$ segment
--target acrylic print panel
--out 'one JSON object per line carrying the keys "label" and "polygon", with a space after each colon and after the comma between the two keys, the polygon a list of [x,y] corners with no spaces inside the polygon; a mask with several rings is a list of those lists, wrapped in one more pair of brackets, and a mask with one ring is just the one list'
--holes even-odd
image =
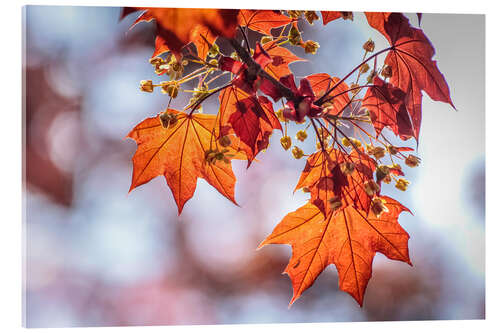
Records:
{"label": "acrylic print panel", "polygon": [[326,322],[342,321],[484,319],[484,15],[271,10],[26,6],[23,13],[25,29],[25,79],[26,221],[25,324],[29,327]]}

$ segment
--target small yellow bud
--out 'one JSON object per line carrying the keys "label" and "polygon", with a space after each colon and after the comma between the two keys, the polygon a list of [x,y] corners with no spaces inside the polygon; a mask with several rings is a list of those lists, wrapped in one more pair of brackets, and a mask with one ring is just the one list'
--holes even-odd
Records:
{"label": "small yellow bud", "polygon": [[211,58],[215,58],[220,52],[220,50],[217,44],[213,43],[210,48],[207,54]]}
{"label": "small yellow bud", "polygon": [[376,194],[380,191],[380,186],[372,179],[365,182],[364,185],[365,192],[370,196],[372,196]]}
{"label": "small yellow bud", "polygon": [[355,169],[355,164],[351,162],[344,162],[340,164],[340,166],[341,172],[345,175],[349,175],[353,173]]}
{"label": "small yellow bud", "polygon": [[376,73],[373,69],[369,75],[368,75],[367,79],[367,83],[369,83],[369,84],[373,83],[373,81],[376,75]]}
{"label": "small yellow bud", "polygon": [[304,152],[299,147],[295,146],[294,147],[292,150],[292,153],[295,159],[300,159],[304,156]]}
{"label": "small yellow bud", "polygon": [[358,84],[354,83],[352,83],[350,87],[351,90],[352,88],[351,92],[354,96],[355,95],[362,89],[360,89]]}
{"label": "small yellow bud", "polygon": [[297,28],[296,28],[293,24],[288,35],[288,40],[291,45],[293,45],[297,46],[301,44],[302,40],[301,35]]}
{"label": "small yellow bud", "polygon": [[391,145],[390,144],[387,148],[387,151],[390,153],[388,154],[395,155],[399,152],[397,148]]}
{"label": "small yellow bud", "polygon": [[375,47],[375,43],[374,42],[371,38],[363,44],[363,49],[368,52],[373,52]]}
{"label": "small yellow bud", "polygon": [[385,205],[385,201],[377,197],[372,199],[372,204],[371,208],[372,212],[376,215],[377,218],[381,216],[383,214],[381,213],[387,212],[389,211],[387,207]]}
{"label": "small yellow bud", "polygon": [[312,25],[314,21],[319,19],[319,18],[315,11],[305,11],[304,15],[309,24],[311,24]]}
{"label": "small yellow bud", "polygon": [[385,165],[378,165],[376,169],[376,177],[377,181],[381,181],[386,179],[389,176],[390,179],[390,170],[389,166]]}
{"label": "small yellow bud", "polygon": [[283,122],[287,122],[287,119],[284,118],[283,111],[284,111],[283,109],[279,109],[279,110],[275,112],[276,115],[279,121]]}
{"label": "small yellow bud", "polygon": [[153,80],[141,80],[140,83],[140,90],[144,92],[149,92],[149,93],[153,92],[154,88],[152,81]]}
{"label": "small yellow bud", "polygon": [[166,111],[160,114],[160,120],[163,127],[167,129],[172,127],[173,126],[178,123],[177,115],[172,113],[168,113],[168,111]]}
{"label": "small yellow bud", "polygon": [[381,75],[385,78],[391,78],[392,76],[392,67],[388,65],[387,66],[386,64],[382,70]]}
{"label": "small yellow bud", "polygon": [[238,55],[234,50],[230,55],[230,56],[233,60],[237,60],[239,61],[240,59]]}
{"label": "small yellow bud", "polygon": [[316,54],[317,50],[320,46],[319,43],[316,42],[311,40],[309,40],[304,43],[304,49],[305,53]]}
{"label": "small yellow bud", "polygon": [[281,146],[282,146],[284,150],[288,150],[291,146],[291,138],[288,136],[283,136],[280,140]]}
{"label": "small yellow bud", "polygon": [[362,143],[358,140],[354,138],[350,137],[349,138],[345,137],[342,140],[342,145],[349,147],[353,145],[358,148],[362,146]]}
{"label": "small yellow bud", "polygon": [[301,17],[302,13],[304,12],[300,10],[288,10],[287,12],[291,18],[297,19],[297,18]]}
{"label": "small yellow bud", "polygon": [[262,37],[260,43],[263,44],[267,43],[273,40],[273,37],[268,35],[266,35]]}
{"label": "small yellow bud", "polygon": [[359,70],[361,74],[363,74],[367,72],[368,72],[369,68],[370,70],[370,65],[369,67],[368,63],[364,63],[360,68]]}
{"label": "small yellow bud", "polygon": [[223,147],[227,147],[231,145],[231,140],[229,136],[222,136],[219,140],[219,144]]}
{"label": "small yellow bud", "polygon": [[306,139],[307,139],[307,135],[308,136],[306,131],[304,130],[299,130],[296,134],[296,139],[302,142]]}
{"label": "small yellow bud", "polygon": [[176,98],[178,94],[178,87],[176,83],[171,81],[164,81],[160,83],[162,86],[162,93],[167,94],[173,98]]}
{"label": "small yellow bud", "polygon": [[377,160],[383,158],[385,155],[385,150],[384,148],[379,146],[375,147],[371,146],[373,147],[369,148],[367,146],[367,151],[369,155],[373,155]]}
{"label": "small yellow bud", "polygon": [[406,191],[407,188],[410,183],[409,181],[403,178],[399,178],[394,186],[398,189],[402,191]]}
{"label": "small yellow bud", "polygon": [[337,196],[335,196],[333,197],[328,199],[329,204],[331,209],[334,211],[338,210],[342,205],[341,198]]}
{"label": "small yellow bud", "polygon": [[405,160],[405,164],[410,167],[417,167],[420,163],[420,158],[419,158],[415,156],[410,154]]}

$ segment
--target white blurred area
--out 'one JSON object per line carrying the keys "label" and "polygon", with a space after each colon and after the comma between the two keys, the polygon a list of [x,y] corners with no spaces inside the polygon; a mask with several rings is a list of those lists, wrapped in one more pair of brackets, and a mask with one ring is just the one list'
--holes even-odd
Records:
{"label": "white blurred area", "polygon": [[[244,162],[233,162],[233,168],[237,177],[236,198],[240,206],[235,206],[200,179],[194,197],[186,205],[180,218],[166,181],[160,177],[128,194],[135,143],[122,139],[136,123],[162,110],[168,101],[163,95],[141,93],[138,88],[140,80],[152,78],[159,82],[148,62],[153,46],[152,25],[142,24],[128,32],[133,16],[119,22],[120,8],[27,6],[27,69],[39,74],[58,97],[58,105],[42,85],[27,92],[39,96],[30,108],[27,145],[59,169],[51,184],[68,181],[71,195],[67,202],[59,200],[58,192],[42,181],[49,171],[33,169],[41,174],[42,180],[27,187],[27,285],[26,296],[27,327],[296,322],[389,320],[475,319],[484,316],[484,16],[423,14],[422,27],[436,48],[438,65],[447,79],[457,111],[424,95],[422,132],[418,152],[423,161],[420,167],[406,172],[411,184],[408,192],[400,192],[387,185],[384,190],[412,210],[414,215],[403,214],[399,221],[410,234],[410,253],[414,267],[376,255],[373,277],[368,286],[364,308],[359,308],[349,295],[338,291],[336,271],[331,266],[320,276],[313,287],[288,310],[292,291],[289,279],[282,274],[291,252],[288,246],[268,246],[256,252],[257,247],[283,216],[301,206],[308,198],[303,192],[292,193],[305,161],[296,161],[279,146],[279,133],[273,135],[269,149],[248,170]],[[321,46],[316,56],[307,56],[298,48],[292,50],[310,62],[293,64],[292,68],[299,76],[323,71],[341,77],[359,62],[362,56],[361,46],[370,36],[380,50],[387,44],[366,22],[362,14],[355,13],[354,22],[337,20],[324,27],[318,22],[304,31],[304,39],[316,39]],[[218,105],[214,97],[204,112],[214,113]],[[415,14],[408,14],[416,25]]]}

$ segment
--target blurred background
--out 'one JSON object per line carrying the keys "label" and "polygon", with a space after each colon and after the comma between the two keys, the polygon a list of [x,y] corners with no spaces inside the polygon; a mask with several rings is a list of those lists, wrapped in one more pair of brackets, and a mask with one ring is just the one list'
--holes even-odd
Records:
{"label": "blurred background", "polygon": [[[87,7],[26,6],[23,11],[25,50],[24,68],[25,138],[25,276],[24,304],[26,327],[313,322],[401,320],[484,319],[485,150],[484,63],[484,15],[423,14],[421,27],[435,46],[439,68],[447,79],[457,112],[444,103],[432,102],[424,93],[422,130],[418,150],[422,165],[406,172],[412,184],[406,193],[384,184],[383,191],[410,208],[415,215],[403,214],[398,221],[410,233],[409,248],[414,267],[376,255],[363,309],[347,294],[338,290],[336,268],[331,265],[289,310],[292,289],[288,277],[282,274],[291,253],[290,246],[274,245],[254,250],[284,215],[306,203],[305,193],[291,193],[305,164],[280,148],[278,132],[273,135],[269,149],[248,170],[244,161],[234,161],[233,168],[237,177],[236,198],[241,207],[236,207],[200,179],[196,192],[179,217],[172,195],[161,176],[127,194],[130,185],[135,142],[123,139],[136,123],[163,110],[169,99],[158,92],[148,94],[139,91],[139,80],[150,79],[160,82],[148,60],[154,50],[154,24],[142,23],[128,31],[137,14],[119,22],[120,8]],[[324,27],[320,21],[304,28],[303,38],[316,40],[322,45],[315,56],[306,55],[300,47],[291,50],[308,61],[290,65],[297,76],[323,72],[342,77],[362,60],[362,44],[371,36],[379,50],[387,45],[385,39],[368,25],[362,13],[354,13],[354,22],[338,19]],[[217,113],[217,98],[204,104],[204,113]],[[173,106],[183,107],[190,96],[181,96]],[[301,146],[307,152],[312,151],[313,142]],[[407,16],[417,25],[415,13]],[[414,140],[403,144],[415,146]]]}

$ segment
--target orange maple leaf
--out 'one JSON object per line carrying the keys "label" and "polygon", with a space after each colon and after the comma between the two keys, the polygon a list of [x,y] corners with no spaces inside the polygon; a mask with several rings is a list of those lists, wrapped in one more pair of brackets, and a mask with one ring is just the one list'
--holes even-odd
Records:
{"label": "orange maple leaf", "polygon": [[[182,48],[191,42],[194,42],[196,46],[201,48],[201,41],[199,40],[200,30],[203,36],[207,30],[209,34],[205,36],[209,42],[213,42],[215,36],[223,36],[229,38],[234,37],[238,23],[237,18],[239,10],[227,9],[203,9],[181,8],[160,8],[137,7],[123,9],[122,17],[138,10],[145,10],[134,22],[133,26],[142,21],[147,21],[156,20],[157,35],[155,43],[155,49],[153,57],[167,51],[172,51],[179,59]],[[204,51],[202,50],[201,59]]]}
{"label": "orange maple leaf", "polygon": [[[176,117],[176,121],[165,127],[159,115],[145,120],[138,124],[127,136],[137,142],[137,150],[133,157],[133,173],[130,191],[160,175],[164,175],[173,195],[178,207],[178,213],[181,213],[185,203],[193,196],[198,178],[203,178],[229,200],[236,204],[234,196],[235,177],[232,170],[231,164],[221,160],[216,160],[211,163],[207,162],[207,153],[216,148],[216,116],[203,114],[187,114],[170,108],[167,113]],[[234,158],[245,159],[237,150],[238,146],[237,139],[233,138],[230,146],[225,148],[228,150],[225,155],[229,160]]]}
{"label": "orange maple leaf", "polygon": [[346,106],[350,104],[350,100],[348,92],[350,87],[344,82],[340,82],[341,80],[336,77],[332,77],[325,73],[319,73],[317,74],[313,74],[306,77],[309,81],[314,92],[315,96],[323,96],[323,94],[331,88],[336,87],[323,99],[329,101],[330,105],[328,108],[328,113],[334,115],[340,115],[344,110]]}
{"label": "orange maple leaf", "polygon": [[263,49],[268,53],[272,60],[272,62],[264,67],[265,71],[278,80],[282,77],[288,75],[292,73],[289,68],[289,65],[294,62],[303,61],[306,60],[297,56],[288,49],[277,45],[278,43],[274,41],[263,44]]}
{"label": "orange maple leaf", "polygon": [[266,35],[271,35],[271,29],[284,26],[295,20],[283,14],[278,10],[245,10],[241,9],[238,17],[238,21],[239,25],[248,27],[248,28]]}
{"label": "orange maple leaf", "polygon": [[314,282],[319,275],[328,265],[333,264],[337,267],[339,288],[347,292],[362,306],[366,287],[372,273],[372,262],[376,252],[380,252],[390,259],[402,261],[412,265],[408,254],[408,243],[409,235],[399,224],[397,220],[401,212],[409,210],[398,202],[388,197],[379,197],[384,201],[388,211],[383,213],[378,218],[372,211],[368,214],[349,206],[335,213],[331,213],[325,217],[315,205],[308,203],[295,211],[286,215],[269,236],[260,244],[259,248],[268,244],[288,244],[292,246],[292,256],[284,272],[289,275],[293,288],[293,296],[289,305],[294,303]]}

